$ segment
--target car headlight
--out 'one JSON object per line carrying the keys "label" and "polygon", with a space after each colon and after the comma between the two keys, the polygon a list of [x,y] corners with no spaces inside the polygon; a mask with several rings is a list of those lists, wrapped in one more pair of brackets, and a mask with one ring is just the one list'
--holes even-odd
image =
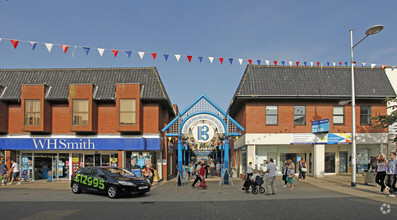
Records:
{"label": "car headlight", "polygon": [[118,181],[119,184],[126,186],[136,186],[134,183],[125,181]]}

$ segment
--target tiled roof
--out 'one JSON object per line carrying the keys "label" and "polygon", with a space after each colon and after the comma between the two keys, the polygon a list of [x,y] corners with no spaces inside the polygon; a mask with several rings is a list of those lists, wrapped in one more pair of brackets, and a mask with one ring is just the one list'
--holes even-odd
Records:
{"label": "tiled roof", "polygon": [[[351,69],[342,67],[282,67],[268,66],[248,65],[233,98],[231,106],[236,98],[250,98],[254,99],[263,98],[318,98],[322,99],[326,98],[335,99],[347,98],[351,97]],[[386,97],[395,97],[396,95],[389,80],[384,71],[380,68],[365,68],[357,67],[355,70],[356,99],[383,99]]]}
{"label": "tiled roof", "polygon": [[97,92],[94,98],[96,100],[111,100],[115,99],[116,83],[138,83],[142,85],[141,100],[157,100],[169,102],[170,108],[173,108],[156,68],[152,67],[150,68],[106,68],[84,69],[8,69],[0,70],[0,88],[3,87],[3,94],[0,93],[0,100],[5,101],[10,101],[19,100],[21,96],[21,85],[26,84],[45,84],[51,88],[45,100],[68,100],[69,84],[82,84],[91,83],[96,86]]}

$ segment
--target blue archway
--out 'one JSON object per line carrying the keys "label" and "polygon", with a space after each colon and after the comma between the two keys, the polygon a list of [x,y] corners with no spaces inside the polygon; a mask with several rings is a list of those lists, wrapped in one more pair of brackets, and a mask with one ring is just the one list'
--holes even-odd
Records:
{"label": "blue archway", "polygon": [[[201,147],[202,146],[206,147],[210,145],[219,145],[224,151],[224,165],[222,169],[229,171],[229,152],[230,148],[229,139],[234,136],[241,136],[241,132],[245,129],[240,125],[224,111],[205,95],[203,94],[190,105],[169,123],[167,126],[162,129],[162,132],[167,131],[166,136],[169,137],[178,137],[178,171],[181,175],[183,171],[183,152],[186,148],[186,143]],[[225,178],[225,184],[228,184],[228,178]]]}

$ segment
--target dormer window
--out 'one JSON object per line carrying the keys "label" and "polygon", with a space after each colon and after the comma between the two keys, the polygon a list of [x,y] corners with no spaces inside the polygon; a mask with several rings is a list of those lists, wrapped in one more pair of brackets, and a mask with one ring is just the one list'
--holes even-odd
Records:
{"label": "dormer window", "polygon": [[82,100],[80,99],[73,99],[72,106],[73,111],[72,116],[73,118],[72,125],[88,125],[89,121],[89,100],[87,99]]}
{"label": "dormer window", "polygon": [[120,106],[119,104],[120,110],[120,119],[119,121],[120,125],[135,125],[136,123],[136,99],[120,99]]}
{"label": "dormer window", "polygon": [[25,125],[40,125],[41,106],[41,100],[37,99],[25,99],[25,114],[24,120]]}

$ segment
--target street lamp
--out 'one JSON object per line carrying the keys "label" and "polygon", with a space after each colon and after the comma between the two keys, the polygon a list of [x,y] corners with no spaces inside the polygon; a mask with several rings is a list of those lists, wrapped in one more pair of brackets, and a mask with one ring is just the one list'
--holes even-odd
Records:
{"label": "street lamp", "polygon": [[351,175],[352,173],[351,182],[351,187],[355,187],[356,185],[356,127],[355,106],[356,108],[355,101],[355,84],[354,69],[353,48],[355,47],[370,35],[373,35],[378,33],[383,30],[384,26],[380,25],[376,25],[370,28],[365,32],[366,36],[357,43],[353,45],[353,29],[350,29],[351,43],[351,63],[352,93],[351,92],[352,106],[352,145],[351,168]]}

